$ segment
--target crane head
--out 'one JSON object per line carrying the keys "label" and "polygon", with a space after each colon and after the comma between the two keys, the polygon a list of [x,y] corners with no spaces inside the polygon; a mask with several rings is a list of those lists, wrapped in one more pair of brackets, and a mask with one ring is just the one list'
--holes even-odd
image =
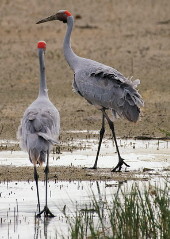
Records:
{"label": "crane head", "polygon": [[63,21],[63,23],[66,23],[67,22],[67,18],[71,16],[72,16],[70,12],[66,10],[61,10],[59,11],[55,14],[49,17],[43,19],[37,22],[36,24],[44,23],[44,22],[56,20]]}
{"label": "crane head", "polygon": [[37,48],[44,49],[45,51],[46,47],[46,42],[44,41],[39,41],[37,44]]}

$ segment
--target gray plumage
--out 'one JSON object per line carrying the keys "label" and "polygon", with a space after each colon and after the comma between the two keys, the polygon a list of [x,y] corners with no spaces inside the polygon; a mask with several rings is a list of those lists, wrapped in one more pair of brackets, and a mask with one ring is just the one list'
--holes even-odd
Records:
{"label": "gray plumage", "polygon": [[70,66],[74,72],[74,79],[73,86],[75,90],[89,102],[99,108],[111,109],[115,117],[118,116],[123,117],[130,121],[135,122],[139,119],[140,107],[143,106],[143,101],[140,95],[136,89],[137,85],[141,82],[138,80],[132,81],[126,78],[119,72],[113,68],[95,61],[77,56],[72,50],[69,41],[74,21],[73,16],[67,17],[67,22],[68,26],[66,35],[64,41],[64,54],[67,61]]}
{"label": "gray plumage", "polygon": [[65,58],[71,68],[74,72],[73,89],[90,103],[95,106],[102,111],[103,115],[102,126],[100,133],[100,138],[98,150],[95,163],[93,168],[97,168],[97,161],[101,143],[105,131],[104,122],[105,118],[106,118],[112,131],[118,153],[119,159],[119,164],[111,171],[116,171],[117,167],[119,171],[124,163],[127,167],[128,166],[120,156],[116,140],[113,123],[109,118],[105,111],[105,110],[109,109],[112,111],[114,118],[122,117],[130,121],[135,122],[138,120],[140,113],[140,107],[144,105],[143,101],[140,95],[136,89],[137,85],[141,82],[138,80],[133,81],[125,77],[119,72],[113,68],[95,61],[77,56],[73,51],[71,47],[70,38],[74,23],[74,18],[71,13],[66,10],[60,10],[56,14],[44,19],[40,20],[37,24],[49,21],[58,20],[62,21],[67,24],[67,29],[64,41],[63,49]]}
{"label": "gray plumage", "polygon": [[[119,117],[123,117],[130,121],[135,122],[139,119],[140,108],[143,104],[143,102],[140,95],[135,88],[139,84],[139,80],[133,81],[133,82],[129,79],[126,78],[113,68],[107,66],[94,61],[89,61],[91,60],[81,58],[81,63],[79,69],[74,71],[75,73],[75,77],[73,83],[74,90],[77,92],[89,102],[99,108],[111,109],[115,118]],[[87,63],[87,69],[86,66],[86,61]]]}
{"label": "gray plumage", "polygon": [[25,112],[18,131],[18,138],[20,141],[20,145],[22,149],[28,151],[30,161],[34,164],[41,164],[45,161],[47,150],[51,150],[52,145],[57,143],[59,134],[59,114],[57,110],[47,97],[38,97],[27,109]]}
{"label": "gray plumage", "polygon": [[27,108],[21,121],[21,125],[20,125],[18,130],[17,137],[19,139],[21,148],[27,151],[29,155],[30,160],[34,165],[38,163],[41,164],[45,161],[47,151],[51,149],[52,145],[57,143],[59,134],[60,124],[60,119],[59,112],[49,99],[48,96],[48,91],[46,87],[45,70],[44,59],[44,49],[39,48],[40,72],[40,85],[38,98]]}

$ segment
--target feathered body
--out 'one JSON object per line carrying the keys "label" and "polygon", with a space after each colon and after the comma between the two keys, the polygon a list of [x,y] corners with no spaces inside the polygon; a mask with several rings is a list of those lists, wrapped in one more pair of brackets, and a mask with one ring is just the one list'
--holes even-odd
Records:
{"label": "feathered body", "polygon": [[50,150],[53,144],[57,143],[58,140],[60,124],[59,119],[59,113],[58,111],[47,97],[38,97],[26,110],[22,119],[21,124],[18,130],[18,138],[20,141],[20,145],[22,149],[28,151],[30,161],[34,164],[38,163],[41,164],[45,161],[47,150]]}
{"label": "feathered body", "polygon": [[137,91],[136,88],[140,81],[138,80],[132,81],[124,77],[121,73],[114,69],[103,64],[94,61],[89,59],[80,58],[78,67],[74,68],[74,74],[73,89],[77,92],[83,97],[90,103],[96,106],[100,109],[103,108],[107,109],[111,109],[115,118],[118,116],[126,118],[130,121],[135,122],[139,119],[140,107],[144,105],[140,95]]}

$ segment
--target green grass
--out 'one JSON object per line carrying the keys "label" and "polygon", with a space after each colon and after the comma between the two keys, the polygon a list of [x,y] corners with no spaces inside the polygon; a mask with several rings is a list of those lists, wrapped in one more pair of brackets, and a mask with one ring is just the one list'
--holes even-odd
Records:
{"label": "green grass", "polygon": [[170,132],[168,130],[160,129],[159,129],[164,135],[165,133],[165,137],[170,137]]}
{"label": "green grass", "polygon": [[106,195],[104,200],[100,198],[100,201],[94,194],[90,206],[87,205],[85,209],[77,210],[76,209],[75,216],[67,216],[67,212],[63,212],[66,217],[70,228],[70,238],[75,239],[141,239],[150,238],[159,239],[157,238],[166,239],[170,238],[170,208],[169,187],[167,182],[163,189],[151,186],[142,189],[136,184],[131,187],[130,192],[126,193],[121,188],[118,188],[117,192],[108,203]]}

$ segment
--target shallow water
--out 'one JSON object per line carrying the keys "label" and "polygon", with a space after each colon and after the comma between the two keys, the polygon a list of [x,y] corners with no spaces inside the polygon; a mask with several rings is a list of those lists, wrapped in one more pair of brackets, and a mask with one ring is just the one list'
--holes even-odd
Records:
{"label": "shallow water", "polygon": [[[36,187],[34,182],[10,182],[8,183],[1,183],[0,212],[0,218],[1,222],[0,227],[0,238],[45,238],[44,231],[48,228],[48,238],[55,238],[55,236],[60,230],[65,231],[67,227],[66,226],[65,219],[61,211],[66,204],[66,210],[75,210],[76,204],[76,200],[78,203],[78,207],[85,207],[89,200],[88,194],[88,189],[89,185],[95,192],[96,190],[95,183],[79,182],[59,182],[55,183],[50,181],[48,185],[49,195],[49,208],[57,217],[50,219],[44,221],[43,215],[41,219],[35,218],[36,206],[37,202],[36,193]],[[45,191],[44,182],[39,182],[40,199],[44,199]],[[42,205],[44,205],[44,200],[41,200]],[[37,235],[39,237],[34,237]],[[102,187],[105,185],[101,185]],[[72,193],[74,190],[74,194]]]}
{"label": "shallow water", "polygon": [[[7,183],[1,183],[0,211],[0,221],[1,219],[0,228],[0,238],[55,238],[56,234],[62,231],[61,236],[65,231],[66,235],[68,230],[63,213],[61,211],[66,204],[66,209],[67,213],[75,211],[76,207],[80,209],[81,208],[85,208],[89,201],[92,196],[91,188],[97,197],[105,187],[107,192],[107,197],[111,196],[111,192],[115,191],[117,186],[117,182],[109,182],[114,184],[113,190],[107,188],[106,183],[102,182],[98,182],[98,184],[95,182],[59,182],[55,183],[50,181],[48,185],[49,195],[49,208],[56,216],[55,218],[44,220],[43,215],[41,219],[35,219],[36,206],[37,202],[36,193],[36,187],[34,182],[11,182]],[[40,194],[40,198],[44,198],[44,192],[45,188],[43,182],[39,182]],[[42,205],[44,205],[44,200],[41,201]]]}
{"label": "shallow water", "polygon": [[[37,210],[36,186],[34,182],[0,182],[0,238],[22,238],[26,239],[35,238],[60,238],[64,235],[69,235],[68,230],[68,225],[62,211],[64,207],[70,217],[76,209],[85,209],[89,204],[92,197],[92,191],[97,198],[105,198],[106,195],[108,200],[112,200],[113,194],[117,192],[119,182],[115,181],[101,181],[97,182],[81,181],[71,182],[49,181],[48,188],[49,194],[48,201],[49,208],[56,217],[51,219],[44,219],[43,215],[40,219],[34,217]],[[170,167],[169,141],[153,140],[148,141],[142,140],[134,140],[130,139],[126,140],[118,139],[121,154],[126,161],[131,166],[128,170],[142,170],[145,168],[154,169],[155,172],[159,171],[159,175],[166,176],[167,172],[163,170]],[[79,167],[91,167],[94,163],[98,141],[96,140],[86,140],[81,139],[69,142],[69,147],[76,146],[83,148],[72,152],[63,152],[60,154],[50,154],[50,166],[58,166],[63,165],[68,166],[73,165]],[[0,151],[0,165],[10,165],[18,167],[27,166],[32,166],[28,159],[27,153],[20,151]],[[103,168],[112,168],[117,162],[117,155],[115,152],[115,147],[111,140],[104,140],[101,148],[101,152],[98,163],[98,167]],[[148,181],[135,182],[143,188],[150,183],[154,186],[157,181],[161,186],[164,181],[164,177],[157,177],[155,173]],[[41,209],[44,207],[45,187],[44,182],[40,181],[39,186],[41,205]],[[134,181],[123,182],[121,187],[125,187],[126,193]],[[6,144],[7,142],[1,140],[1,144]],[[7,144],[17,144],[14,141]]]}
{"label": "shallow water", "polygon": [[[86,206],[93,209],[93,207],[89,205],[92,198],[92,190],[97,200],[104,201],[107,196],[107,202],[112,201],[113,195],[118,191],[118,182],[113,181],[107,182],[102,181],[100,182],[90,182],[86,181],[78,182],[54,182],[50,181],[48,185],[48,193],[49,191],[48,203],[50,210],[54,213],[55,217],[50,219],[44,219],[44,217],[39,218],[35,218],[35,214],[37,211],[36,187],[34,182],[1,182],[0,187],[0,237],[5,239],[10,238],[22,238],[26,239],[35,238],[61,238],[61,236],[69,236],[68,225],[62,211],[64,207],[67,215],[74,215],[76,209],[86,209]],[[45,189],[44,182],[39,182],[39,187],[41,203],[41,209],[43,208],[45,195]],[[127,193],[133,182],[128,180],[128,184],[125,183],[121,186]],[[141,190],[149,183],[147,182],[137,182],[140,186]],[[160,183],[160,179],[151,179],[150,184],[154,186],[156,182]]]}
{"label": "shallow water", "polygon": [[[128,139],[126,140],[122,139],[118,139],[118,142],[121,155],[131,167],[127,170],[141,170],[144,168],[149,168],[159,170],[170,166],[170,156],[169,141],[157,140],[140,140]],[[50,154],[50,166],[67,166],[88,167],[92,167],[94,163],[98,145],[98,140],[90,139],[86,140],[84,139],[81,139],[68,142],[70,148],[71,147],[76,146],[82,148],[71,152],[63,152],[60,154]],[[98,168],[111,168],[116,165],[118,159],[115,151],[115,147],[112,141],[107,139],[103,141],[100,152],[100,155],[98,161]],[[32,166],[28,159],[28,155],[26,152],[18,151],[0,151],[0,165],[25,166]],[[16,143],[15,141],[11,143]]]}

